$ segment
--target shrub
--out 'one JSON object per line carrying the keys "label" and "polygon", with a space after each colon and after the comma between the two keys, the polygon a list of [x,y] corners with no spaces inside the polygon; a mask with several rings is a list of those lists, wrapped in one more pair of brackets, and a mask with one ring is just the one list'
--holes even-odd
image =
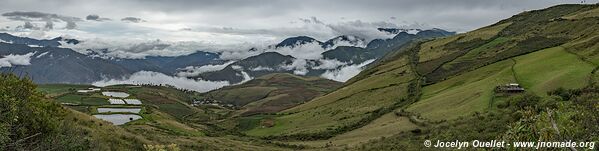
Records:
{"label": "shrub", "polygon": [[534,108],[540,101],[541,99],[542,98],[531,93],[524,93],[526,94],[516,96],[509,99],[509,105],[518,109],[523,109],[527,107],[532,107]]}
{"label": "shrub", "polygon": [[80,139],[76,131],[69,128],[73,126],[64,123],[63,117],[68,113],[62,106],[54,102],[45,100],[42,94],[36,91],[36,85],[28,78],[22,78],[12,74],[0,73],[0,150],[44,150],[48,149],[65,150],[86,150],[86,144],[84,139]]}

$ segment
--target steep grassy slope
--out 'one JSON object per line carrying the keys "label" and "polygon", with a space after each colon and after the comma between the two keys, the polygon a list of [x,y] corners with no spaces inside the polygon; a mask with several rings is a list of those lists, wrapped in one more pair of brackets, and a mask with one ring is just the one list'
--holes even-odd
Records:
{"label": "steep grassy slope", "polygon": [[285,111],[281,114],[273,118],[275,125],[272,127],[257,127],[248,131],[247,135],[266,137],[270,136],[279,137],[286,139],[295,139],[306,140],[331,137],[335,134],[337,134],[360,127],[366,124],[370,121],[393,109],[388,106],[395,106],[402,103],[408,102],[409,86],[418,81],[414,73],[408,63],[410,59],[406,56],[396,60],[391,66],[383,66],[375,71],[374,76],[355,82],[352,85],[343,87],[334,92],[328,94],[301,105]]}
{"label": "steep grassy slope", "polygon": [[531,92],[541,96],[560,87],[567,88],[580,88],[588,85],[588,79],[594,67],[594,66],[581,60],[575,55],[568,53],[561,47],[556,47],[534,52],[529,54],[498,62],[478,69],[423,88],[423,99],[409,107],[407,111],[414,111],[431,120],[447,120],[483,111],[489,107],[495,97],[493,90],[495,86],[507,83],[519,83],[526,89]]}
{"label": "steep grassy slope", "polygon": [[[358,133],[365,127],[375,130],[381,125],[372,127],[373,122],[394,110],[404,109],[411,119],[409,123],[403,125],[441,122],[445,120],[455,120],[475,114],[483,113],[495,110],[499,104],[504,103],[509,97],[494,94],[494,88],[499,85],[515,82],[520,83],[527,91],[540,96],[547,96],[547,92],[559,87],[570,88],[580,88],[594,82],[597,56],[597,42],[599,33],[599,19],[594,14],[599,5],[560,5],[545,9],[525,12],[492,25],[469,32],[453,36],[415,43],[404,47],[386,56],[346,83],[344,87],[321,97],[273,116],[257,118],[262,120],[275,121],[272,126],[256,126],[244,132],[249,135],[281,140],[325,140],[315,142],[316,146],[347,134]],[[397,134],[410,129],[388,132]]]}
{"label": "steep grassy slope", "polygon": [[423,88],[422,99],[412,105],[411,104],[407,111],[419,113],[426,118],[432,120],[438,120],[453,119],[461,116],[471,114],[477,111],[481,111],[488,108],[489,104],[493,97],[493,90],[495,86],[504,83],[508,83],[515,82],[511,68],[513,64],[512,60],[507,60],[494,64],[490,65],[474,71],[466,73],[457,77],[446,80]]}
{"label": "steep grassy slope", "polygon": [[520,83],[526,88],[540,96],[548,95],[545,93],[561,87],[563,88],[570,89],[581,88],[589,84],[589,77],[596,65],[591,64],[582,60],[578,57],[565,51],[563,47],[555,47],[514,58],[516,64],[514,67],[514,71],[519,83]]}
{"label": "steep grassy slope", "polygon": [[222,103],[231,104],[243,108],[238,113],[245,116],[248,115],[263,113],[274,113],[297,105],[308,101],[331,91],[341,86],[341,83],[323,78],[315,77],[304,77],[286,73],[275,73],[262,76],[239,85],[230,86],[208,92],[202,95],[205,100],[215,100]]}

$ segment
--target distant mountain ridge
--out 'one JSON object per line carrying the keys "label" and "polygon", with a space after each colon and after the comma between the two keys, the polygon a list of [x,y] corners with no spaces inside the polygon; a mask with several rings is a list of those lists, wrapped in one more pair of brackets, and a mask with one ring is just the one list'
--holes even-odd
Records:
{"label": "distant mountain ridge", "polygon": [[60,41],[61,42],[65,42],[69,44],[77,44],[81,41],[79,41],[75,39],[70,39],[59,37],[51,39],[44,39],[42,40],[34,39],[26,37],[21,37],[12,35],[5,33],[0,33],[0,41],[7,42],[5,43],[17,44],[32,45],[44,47],[57,47],[61,45]]}
{"label": "distant mountain ridge", "polygon": [[23,55],[33,53],[29,60],[31,65],[20,65],[9,68],[0,68],[1,72],[8,72],[23,73],[33,77],[34,82],[39,83],[69,83],[86,84],[105,79],[119,79],[127,76],[139,71],[154,71],[163,73],[169,75],[176,73],[177,69],[189,66],[200,66],[208,64],[219,64],[223,62],[219,57],[220,54],[200,51],[187,55],[173,57],[155,56],[149,56],[144,59],[129,59],[125,58],[105,59],[98,57],[94,57],[94,54],[82,54],[71,49],[67,48],[60,48],[61,43],[78,44],[82,41],[74,39],[69,39],[60,37],[41,40],[24,37],[15,36],[5,33],[0,33],[0,57],[11,55]]}
{"label": "distant mountain ridge", "polygon": [[[430,30],[423,30],[415,34],[410,34],[405,32],[401,32],[391,39],[376,39],[369,42],[365,48],[352,46],[339,46],[322,53],[323,59],[340,61],[349,65],[354,65],[362,63],[368,60],[376,59],[380,58],[389,52],[398,48],[411,41],[418,39],[425,39],[449,36],[456,33],[438,29],[432,29]],[[231,64],[222,70],[203,73],[193,78],[215,81],[228,81],[231,83],[237,83],[243,81],[244,77],[244,73],[252,77],[257,77],[271,73],[293,73],[297,70],[294,68],[285,68],[293,65],[295,58],[291,56],[286,56],[276,52],[265,52],[265,53],[247,58]],[[334,41],[344,40],[344,41],[357,43],[361,38],[353,36],[339,36],[325,42],[321,42],[313,38],[305,36],[291,37],[276,45],[277,46],[296,47],[302,44],[312,43],[316,43],[326,48],[330,48]],[[304,75],[311,76],[319,76],[328,70],[326,69],[320,69],[308,68]],[[323,64],[317,60],[306,60],[306,66],[313,67]],[[232,68],[237,66],[237,69]]]}
{"label": "distant mountain ridge", "polygon": [[[71,49],[61,47],[63,43],[76,45],[86,41],[61,37],[40,40],[31,38],[15,36],[5,33],[0,33],[0,57],[13,54],[23,55],[29,53],[34,53],[30,59],[31,65],[21,65],[14,67],[14,72],[24,72],[36,77],[34,81],[38,83],[90,83],[101,80],[110,79],[120,79],[140,71],[151,71],[158,72],[168,75],[175,75],[186,67],[198,67],[208,65],[216,65],[231,61],[220,59],[220,53],[197,51],[189,55],[177,56],[147,56],[142,59],[120,58],[108,58],[102,57],[109,50],[90,50],[88,54],[82,54]],[[347,65],[358,64],[368,60],[379,58],[390,50],[416,38],[425,38],[445,36],[452,33],[442,30],[423,30],[416,34],[409,34],[405,32],[401,32],[391,39],[376,39],[366,43],[364,38],[350,35],[341,35],[322,42],[307,36],[290,37],[270,47],[276,49],[285,47],[292,48],[308,44],[315,43],[327,51],[322,53],[323,59],[339,61]],[[232,83],[237,83],[245,80],[249,77],[257,77],[272,73],[296,73],[300,71],[302,75],[313,76],[319,76],[328,70],[311,68],[324,64],[318,60],[307,60],[303,62],[295,62],[297,58],[263,50],[253,49],[248,51],[265,51],[258,55],[238,60],[219,71],[207,72],[191,78],[215,81],[228,81]],[[296,69],[302,65],[293,63],[305,63],[308,69]],[[65,73],[69,75],[60,76]],[[344,45],[336,46],[341,43]],[[354,46],[363,46],[364,48]]]}
{"label": "distant mountain ridge", "polygon": [[0,43],[0,56],[13,55],[23,55],[31,53],[33,54],[30,59],[31,65],[14,66],[9,69],[5,68],[0,69],[0,72],[4,72],[11,71],[15,73],[21,73],[32,77],[33,81],[37,83],[89,83],[106,78],[120,78],[124,75],[132,74],[132,72],[118,65],[106,60],[99,58],[92,58],[76,52],[70,49],[54,47],[33,47],[23,44],[16,44]]}
{"label": "distant mountain ridge", "polygon": [[283,41],[275,45],[275,48],[288,47],[294,48],[294,47],[298,45],[302,45],[315,42],[319,44],[320,46],[323,43],[311,37],[305,36],[298,36],[296,37],[292,37],[284,39]]}

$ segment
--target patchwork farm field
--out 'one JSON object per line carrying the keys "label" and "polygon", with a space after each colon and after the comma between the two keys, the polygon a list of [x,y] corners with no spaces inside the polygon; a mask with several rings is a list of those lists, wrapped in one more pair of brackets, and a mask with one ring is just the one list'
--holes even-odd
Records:
{"label": "patchwork farm field", "polygon": [[556,89],[560,87],[569,89],[576,88],[580,88],[588,84],[589,77],[594,66],[581,60],[575,55],[568,53],[561,47],[554,47],[495,63],[463,74],[435,84],[424,87],[422,99],[409,107],[407,111],[419,113],[426,118],[434,121],[454,119],[458,117],[468,115],[488,109],[495,96],[493,90],[496,86],[511,83],[520,83],[528,92],[543,96],[548,92]]}

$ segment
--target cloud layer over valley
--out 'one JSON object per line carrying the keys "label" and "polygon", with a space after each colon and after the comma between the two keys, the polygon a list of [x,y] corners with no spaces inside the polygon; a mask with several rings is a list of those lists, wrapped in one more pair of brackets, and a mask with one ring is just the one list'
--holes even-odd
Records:
{"label": "cloud layer over valley", "polygon": [[[108,0],[104,1],[69,1],[65,0],[51,1],[34,0],[30,1],[12,0],[4,0],[0,9],[0,30],[16,35],[37,38],[51,38],[63,36],[85,41],[82,45],[74,48],[81,52],[87,49],[106,49],[112,57],[141,57],[151,55],[163,55],[168,56],[186,54],[199,50],[216,50],[224,52],[222,57],[239,59],[249,55],[241,52],[253,47],[262,47],[293,36],[310,36],[322,41],[341,35],[352,35],[364,38],[366,42],[378,38],[387,38],[391,36],[377,31],[378,27],[414,29],[413,28],[427,29],[435,27],[462,32],[495,22],[500,19],[525,10],[538,9],[559,3],[580,2],[580,1],[486,1],[463,0],[457,1],[383,1],[317,1],[313,0],[303,1],[264,1],[252,2],[235,0],[231,1],[199,0],[150,1],[141,3],[137,0],[129,1]],[[147,47],[143,45],[156,43],[157,39],[170,45],[166,47]],[[335,6],[334,10],[328,6]]]}
{"label": "cloud layer over valley", "polygon": [[183,77],[169,76],[161,73],[149,71],[141,71],[135,73],[128,77],[120,79],[107,79],[99,81],[93,83],[93,85],[102,87],[104,86],[122,84],[132,84],[136,85],[140,84],[163,85],[170,85],[181,89],[185,89],[192,90],[200,92],[206,92],[211,90],[220,88],[231,84],[226,81],[214,81],[196,80],[190,79]]}
{"label": "cloud layer over valley", "polygon": [[22,55],[19,55],[11,54],[4,56],[0,56],[0,68],[5,67],[11,67],[19,65],[28,65],[32,64],[30,62],[31,58],[35,53],[33,52]]}

